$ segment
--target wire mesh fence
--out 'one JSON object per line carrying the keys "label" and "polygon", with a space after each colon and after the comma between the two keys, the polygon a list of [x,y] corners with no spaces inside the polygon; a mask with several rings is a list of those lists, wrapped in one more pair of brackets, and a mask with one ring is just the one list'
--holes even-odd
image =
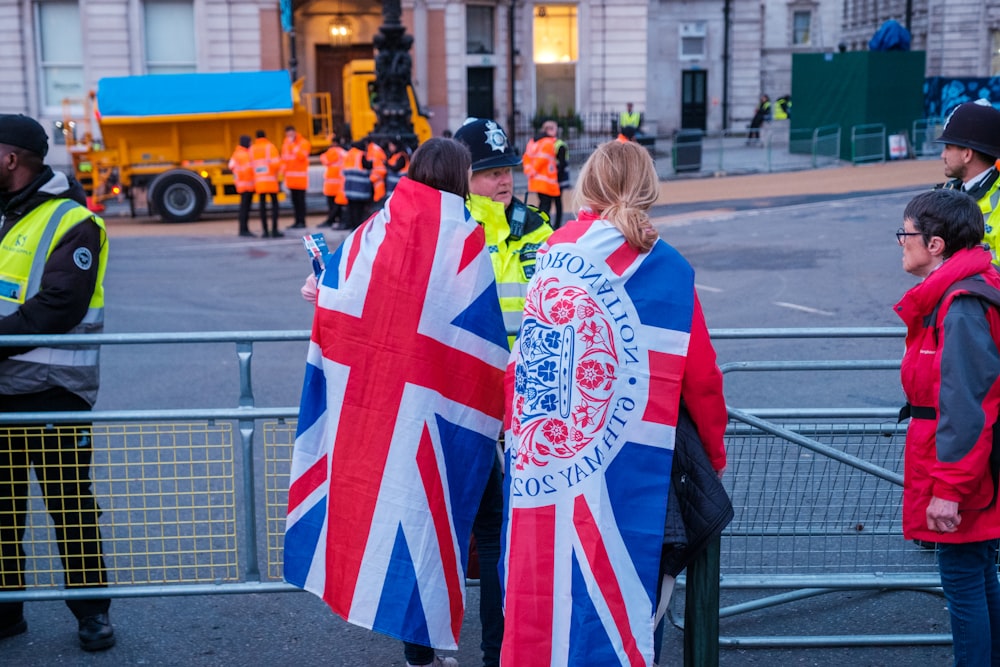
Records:
{"label": "wire mesh fence", "polygon": [[[240,579],[237,536],[232,424],[187,423],[99,424],[91,426],[40,426],[8,428],[0,437],[0,487],[8,485],[0,500],[0,543],[4,556],[1,567],[6,578],[22,579],[27,586],[48,587],[63,584],[63,564],[59,552],[64,552],[68,582],[121,585],[235,581]],[[24,562],[17,561],[18,525],[24,525]],[[76,446],[55,451],[53,438],[74,442]],[[30,485],[30,495],[13,488],[11,484]],[[22,513],[15,498],[28,498]],[[103,547],[104,573],[97,562]]]}

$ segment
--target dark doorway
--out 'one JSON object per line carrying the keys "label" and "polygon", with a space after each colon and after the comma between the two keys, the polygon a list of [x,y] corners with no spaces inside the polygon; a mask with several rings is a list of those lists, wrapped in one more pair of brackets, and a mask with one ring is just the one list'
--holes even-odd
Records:
{"label": "dark doorway", "polygon": [[493,118],[495,113],[494,98],[494,67],[470,67],[467,71],[467,113],[469,117],[486,118]]}
{"label": "dark doorway", "polygon": [[334,47],[324,44],[317,44],[315,48],[316,62],[316,92],[329,92],[331,96],[332,119],[334,131],[340,136],[345,121],[344,110],[342,71],[345,65],[352,60],[369,59],[374,59],[374,48],[370,45],[354,45],[339,47]]}
{"label": "dark doorway", "polygon": [[706,130],[707,108],[706,96],[707,84],[707,70],[686,70],[682,72],[681,119],[681,128]]}

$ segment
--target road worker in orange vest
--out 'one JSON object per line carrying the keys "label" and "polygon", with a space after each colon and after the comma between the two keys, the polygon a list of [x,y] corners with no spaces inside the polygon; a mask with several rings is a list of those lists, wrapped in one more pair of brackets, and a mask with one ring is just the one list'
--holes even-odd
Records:
{"label": "road worker in orange vest", "polygon": [[387,157],[383,148],[373,139],[369,137],[364,163],[364,167],[370,171],[369,175],[373,189],[373,202],[380,202],[386,196],[386,183],[385,183],[387,171],[386,166]]}
{"label": "road worker in orange vest", "polygon": [[325,167],[323,191],[328,204],[328,218],[318,226],[341,229],[346,228],[344,208],[348,202],[345,192],[345,180],[343,170],[347,152],[338,142],[335,138],[331,137],[331,147],[319,157],[321,162]]}
{"label": "road worker in orange vest", "polygon": [[368,139],[365,138],[352,143],[344,158],[343,170],[345,195],[348,202],[347,211],[347,228],[353,230],[362,224],[367,216],[373,200],[373,184],[370,176],[370,172],[364,165]]}
{"label": "road worker in orange vest", "polygon": [[399,135],[389,141],[388,148],[388,158],[386,164],[387,169],[386,180],[386,193],[391,194],[396,185],[403,176],[407,174],[410,158],[410,151]]}
{"label": "road worker in orange vest", "polygon": [[[279,184],[278,175],[281,163],[280,153],[275,145],[267,139],[264,130],[257,130],[255,140],[249,149],[254,171],[254,182],[255,192],[259,194],[260,198],[261,219],[263,230],[262,237],[278,238],[284,236],[277,228],[278,214],[278,200]],[[268,232],[266,200],[269,196],[271,200],[272,216],[271,233]]]}
{"label": "road worker in orange vest", "polygon": [[308,171],[311,146],[310,141],[299,134],[293,126],[287,126],[281,152],[281,171],[284,177],[284,184],[289,193],[294,213],[294,222],[289,228],[304,228],[306,216],[306,192],[308,188]]}
{"label": "road worker in orange vest", "polygon": [[538,209],[549,217],[555,199],[561,195],[558,176],[558,168],[556,142],[558,126],[554,120],[547,120],[542,124],[540,132],[533,140],[528,143],[523,160],[523,170],[528,180],[528,192],[537,194],[539,200]]}
{"label": "road worker in orange vest", "polygon": [[256,237],[253,233],[249,231],[248,224],[249,215],[255,190],[254,169],[249,149],[251,145],[251,136],[242,134],[239,138],[239,143],[229,161],[228,166],[233,175],[236,192],[240,195],[240,200],[238,217],[239,227],[239,237]]}

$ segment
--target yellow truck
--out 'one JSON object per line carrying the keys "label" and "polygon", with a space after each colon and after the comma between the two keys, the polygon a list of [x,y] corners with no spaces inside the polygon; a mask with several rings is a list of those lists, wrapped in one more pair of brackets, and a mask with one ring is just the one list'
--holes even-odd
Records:
{"label": "yellow truck", "polygon": [[[361,139],[374,130],[377,118],[373,107],[377,97],[377,91],[375,83],[375,61],[371,59],[361,59],[348,62],[344,67],[342,75],[345,122],[350,129],[350,139],[354,141]],[[407,85],[413,128],[420,145],[432,136],[428,115],[420,106],[412,85]]]}
{"label": "yellow truck", "polygon": [[[63,126],[76,177],[81,181],[94,207],[107,197],[127,197],[133,216],[138,205],[168,222],[198,221],[207,205],[239,204],[232,175],[227,166],[241,134],[254,136],[259,129],[280,148],[286,126],[293,126],[311,142],[314,154],[329,148],[332,123],[329,93],[302,93],[303,79],[292,83],[287,71],[173,74],[103,78],[85,105],[83,121],[74,121],[68,113]],[[91,126],[91,118],[99,127],[99,139]]]}

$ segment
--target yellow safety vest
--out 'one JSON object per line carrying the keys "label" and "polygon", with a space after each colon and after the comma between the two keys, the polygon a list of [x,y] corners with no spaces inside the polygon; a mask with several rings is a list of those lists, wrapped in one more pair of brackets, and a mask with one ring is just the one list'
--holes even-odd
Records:
{"label": "yellow safety vest", "polygon": [[[504,322],[508,332],[514,332],[519,329],[527,291],[527,284],[534,273],[537,249],[546,241],[553,231],[547,222],[515,238],[511,236],[511,227],[503,204],[480,195],[470,195],[468,202],[470,213],[484,228],[487,246],[495,274]],[[517,335],[508,335],[508,340],[511,347]],[[514,199],[515,206],[525,206],[521,201]]]}
{"label": "yellow safety vest", "polygon": [[[12,315],[23,304],[38,293],[47,258],[69,230],[88,219],[93,219],[101,229],[102,241],[98,258],[80,257],[79,261],[98,261],[95,287],[87,312],[79,324],[67,333],[101,333],[104,321],[104,281],[108,252],[104,221],[76,202],[68,199],[53,199],[43,203],[16,222],[0,242],[0,316]],[[0,362],[0,394],[18,394],[39,392],[55,386],[62,387],[79,395],[92,405],[96,399],[99,381],[99,348],[95,344],[54,348],[38,347]]]}
{"label": "yellow safety vest", "polygon": [[1000,259],[998,255],[1000,251],[1000,177],[978,201],[980,208],[984,216],[985,229],[984,242],[988,244],[995,265],[1000,266]]}
{"label": "yellow safety vest", "polygon": [[620,113],[619,122],[619,128],[631,127],[638,128],[641,121],[641,114],[638,112],[630,112],[624,111]]}

